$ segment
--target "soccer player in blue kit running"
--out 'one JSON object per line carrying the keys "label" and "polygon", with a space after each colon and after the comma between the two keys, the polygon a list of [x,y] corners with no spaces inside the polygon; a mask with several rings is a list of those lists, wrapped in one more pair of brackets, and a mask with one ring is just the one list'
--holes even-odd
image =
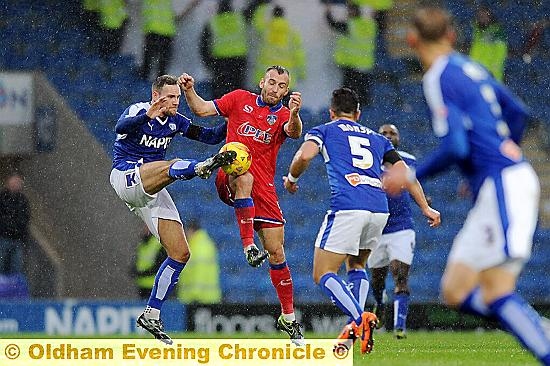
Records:
{"label": "soccer player in blue kit running", "polygon": [[[313,271],[313,280],[337,307],[352,319],[338,338],[345,339],[360,340],[362,353],[370,353],[373,346],[372,332],[377,320],[376,316],[372,313],[364,311],[364,301],[361,305],[361,297],[366,298],[367,287],[359,285],[366,279],[365,264],[370,253],[377,245],[388,217],[388,204],[381,180],[383,165],[389,169],[398,166],[406,170],[406,166],[387,138],[358,123],[360,112],[358,95],[350,88],[341,88],[333,91],[330,109],[331,121],[313,128],[305,135],[305,141],[295,155],[284,181],[285,188],[291,193],[296,193],[298,189],[297,181],[299,177],[307,168],[314,157],[321,154],[325,162],[331,189],[331,197],[330,208],[319,231],[315,244]],[[356,274],[352,280],[356,282],[352,293],[345,283],[336,273],[344,261],[349,271],[353,270]],[[440,213],[426,205],[423,214],[436,225],[440,219]]]}
{"label": "soccer player in blue kit running", "polygon": [[110,181],[117,194],[135,214],[145,222],[151,232],[158,238],[165,249],[168,256],[157,272],[154,285],[144,313],[137,320],[137,324],[148,331],[164,343],[172,344],[172,340],[165,332],[160,316],[160,312],[162,305],[176,285],[179,276],[190,256],[189,249],[179,214],[173,201],[165,187],[177,180],[187,180],[198,176],[206,180],[218,167],[231,163],[236,157],[235,152],[229,151],[217,154],[201,162],[190,159],[181,159],[165,160],[166,151],[172,139],[178,135],[213,145],[224,141],[226,134],[226,123],[212,128],[207,128],[192,124],[190,120],[177,112],[180,100],[181,92],[176,76],[164,75],[158,77],[152,84],[152,102],[135,103],[128,107],[120,117],[115,127],[117,137],[114,146],[114,158]]}
{"label": "soccer player in blue kit running", "polygon": [[[440,139],[440,146],[416,169],[416,178],[423,180],[457,164],[468,181],[474,203],[461,229],[454,240],[442,281],[442,293],[445,302],[465,312],[500,321],[503,329],[510,333],[544,365],[550,365],[550,340],[544,330],[542,317],[515,291],[517,278],[531,255],[533,233],[537,223],[540,188],[536,173],[524,157],[519,146],[525,126],[527,114],[526,108],[510,91],[497,81],[481,66],[470,59],[454,51],[453,46],[456,37],[449,14],[438,7],[425,7],[416,12],[407,36],[407,41],[419,57],[426,71],[423,80],[424,93],[432,114],[432,124],[435,135]],[[412,176],[406,172],[393,170],[384,179],[384,187],[390,193],[398,193]]]}

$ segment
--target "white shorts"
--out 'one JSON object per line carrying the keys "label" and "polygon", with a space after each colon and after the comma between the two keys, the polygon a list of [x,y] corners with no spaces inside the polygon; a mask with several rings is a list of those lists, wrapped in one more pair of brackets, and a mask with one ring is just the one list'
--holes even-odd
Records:
{"label": "white shorts", "polygon": [[110,176],[110,182],[118,196],[123,200],[131,211],[132,211],[144,221],[153,235],[160,239],[158,232],[158,218],[176,221],[182,223],[176,207],[169,193],[165,188],[153,195],[149,194],[144,191],[139,172],[139,168],[135,168],[127,171],[121,171],[117,169],[112,170]]}
{"label": "white shorts", "polygon": [[413,259],[415,244],[415,233],[413,229],[408,229],[382,235],[379,244],[371,253],[368,259],[368,268],[380,268],[388,266],[392,260],[396,260],[411,265]]}
{"label": "white shorts", "polygon": [[359,249],[374,249],[378,244],[382,231],[386,224],[389,214],[385,213],[373,213],[369,211],[361,210],[344,210],[334,212],[328,211],[325,217],[316,239],[315,246],[330,252],[341,254],[359,255]]}
{"label": "white shorts", "polygon": [[532,167],[527,163],[521,163],[504,169],[498,178],[489,177],[483,182],[474,206],[469,212],[464,225],[455,238],[448,261],[455,263],[460,262],[480,271],[497,266],[504,265],[509,262],[527,262],[531,254],[533,234],[537,223],[540,188],[538,178]]}

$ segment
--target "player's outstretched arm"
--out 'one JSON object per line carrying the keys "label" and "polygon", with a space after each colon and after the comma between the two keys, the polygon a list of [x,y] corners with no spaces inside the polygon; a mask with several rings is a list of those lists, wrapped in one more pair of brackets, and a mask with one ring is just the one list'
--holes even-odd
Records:
{"label": "player's outstretched arm", "polygon": [[284,128],[286,133],[288,137],[295,139],[299,138],[301,136],[303,124],[299,115],[299,112],[302,105],[301,93],[297,92],[292,92],[289,102],[289,108],[291,113],[289,121]]}
{"label": "player's outstretched arm", "polygon": [[319,146],[312,141],[305,141],[297,152],[296,152],[294,157],[289,168],[289,172],[283,179],[284,186],[286,190],[293,194],[296,193],[299,187],[297,183],[299,177],[308,167],[310,162],[319,152]]}
{"label": "player's outstretched arm", "polygon": [[192,112],[196,115],[201,117],[217,115],[217,111],[214,105],[213,101],[206,101],[201,97],[197,94],[194,88],[194,78],[188,74],[184,73],[178,79],[178,84],[183,92],[185,96],[187,102]]}
{"label": "player's outstretched arm", "polygon": [[430,206],[426,198],[422,187],[420,183],[416,178],[407,186],[407,189],[417,204],[420,208],[423,214],[428,220],[429,225],[432,227],[436,227],[440,226],[441,222],[440,212],[430,207]]}

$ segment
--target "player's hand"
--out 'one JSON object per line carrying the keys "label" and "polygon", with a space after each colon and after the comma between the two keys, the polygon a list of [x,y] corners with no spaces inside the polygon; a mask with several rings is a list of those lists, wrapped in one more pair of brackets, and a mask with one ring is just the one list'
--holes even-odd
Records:
{"label": "player's hand", "polygon": [[440,226],[441,222],[441,216],[440,212],[428,206],[422,213],[428,220],[429,226],[432,227],[436,227]]}
{"label": "player's hand", "polygon": [[284,187],[289,193],[294,194],[298,191],[299,187],[297,184],[289,181],[287,176],[283,176],[283,179]]}
{"label": "player's hand", "polygon": [[169,97],[165,96],[153,101],[151,105],[146,113],[147,115],[150,119],[154,119],[158,117],[162,117],[164,114],[168,109],[168,107],[164,106],[164,102],[165,103]]}
{"label": "player's hand", "polygon": [[292,114],[298,114],[299,111],[302,105],[302,101],[301,94],[300,92],[292,92],[290,98],[289,102],[289,106],[288,106]]}
{"label": "player's hand", "polygon": [[193,77],[186,73],[183,73],[182,75],[178,77],[178,84],[183,91],[191,90],[194,86],[194,82],[195,82]]}

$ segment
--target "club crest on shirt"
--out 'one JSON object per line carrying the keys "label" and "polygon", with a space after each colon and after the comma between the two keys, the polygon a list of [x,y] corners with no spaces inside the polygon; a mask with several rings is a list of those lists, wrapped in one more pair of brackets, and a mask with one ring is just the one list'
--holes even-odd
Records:
{"label": "club crest on shirt", "polygon": [[271,114],[269,114],[266,119],[269,124],[269,125],[273,125],[277,120],[277,115]]}
{"label": "club crest on shirt", "polygon": [[169,123],[169,128],[173,131],[177,130],[176,129],[176,124],[174,123]]}

